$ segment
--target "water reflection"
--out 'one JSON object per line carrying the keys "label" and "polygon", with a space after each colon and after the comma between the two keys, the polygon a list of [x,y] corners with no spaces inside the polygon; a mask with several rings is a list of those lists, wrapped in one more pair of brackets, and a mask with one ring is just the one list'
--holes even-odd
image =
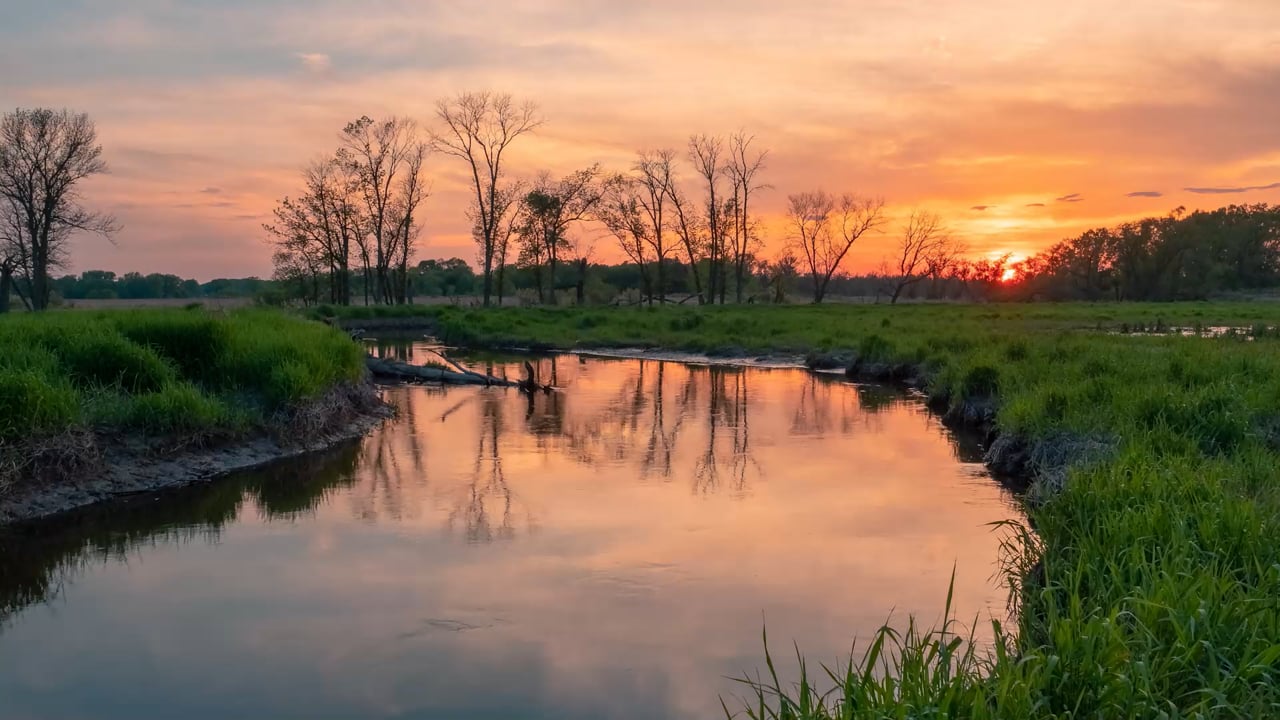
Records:
{"label": "water reflection", "polygon": [[[16,717],[553,717],[686,718],[718,714],[717,695],[736,690],[726,680],[758,666],[761,613],[774,637],[797,640],[815,660],[832,661],[894,610],[932,618],[940,608],[951,569],[957,567],[956,602],[963,614],[1002,613],[1004,594],[991,580],[997,543],[984,524],[1017,515],[1012,501],[975,463],[977,444],[948,432],[914,400],[884,388],[860,387],[803,372],[558,356],[532,359],[539,377],[559,390],[530,396],[497,388],[400,386],[385,390],[401,415],[362,442],[324,455],[202,487],[118,504],[0,539],[0,696]],[[476,355],[465,362],[492,375],[519,376],[523,359]],[[407,344],[382,348],[409,362],[426,361],[426,347]]]}

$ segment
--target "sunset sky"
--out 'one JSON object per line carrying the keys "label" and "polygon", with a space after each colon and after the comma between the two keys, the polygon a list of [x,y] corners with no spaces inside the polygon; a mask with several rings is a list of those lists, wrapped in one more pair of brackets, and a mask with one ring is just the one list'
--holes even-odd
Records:
{"label": "sunset sky", "polygon": [[[597,0],[430,1],[218,0],[0,0],[0,107],[65,106],[93,116],[112,172],[85,188],[91,205],[115,213],[124,225],[116,247],[98,239],[78,239],[73,269],[141,270],[197,277],[271,275],[270,256],[260,227],[277,198],[296,191],[302,165],[335,147],[340,127],[358,116],[408,115],[429,122],[434,100],[463,90],[494,89],[539,102],[547,124],[513,150],[511,174],[562,173],[599,161],[608,169],[626,169],[638,148],[684,147],[690,133],[754,132],[771,153],[760,210],[771,218],[768,255],[786,238],[778,219],[787,193],[816,188],[884,196],[896,218],[919,206],[937,211],[976,256],[1008,251],[1024,255],[1084,229],[1145,215],[1243,202],[1280,202],[1280,3],[1275,0],[1080,0],[1074,2],[891,0],[660,0],[632,3]],[[464,217],[463,166],[437,154],[430,160],[433,187],[420,257],[475,256]],[[894,241],[896,222],[888,235],[866,239],[854,252],[850,270],[872,270]],[[600,239],[595,257],[616,260],[608,239]]]}

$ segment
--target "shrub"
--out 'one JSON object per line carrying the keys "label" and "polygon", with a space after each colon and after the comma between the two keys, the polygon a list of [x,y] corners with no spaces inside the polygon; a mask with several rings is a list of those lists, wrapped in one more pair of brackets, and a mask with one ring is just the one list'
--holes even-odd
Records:
{"label": "shrub", "polygon": [[190,383],[174,382],[157,391],[140,394],[125,400],[121,420],[124,426],[157,435],[184,435],[226,429],[232,414],[221,401],[206,395]]}
{"label": "shrub", "polygon": [[54,433],[73,425],[79,418],[79,405],[76,392],[70,384],[32,370],[0,370],[0,441],[15,441],[28,436]]}

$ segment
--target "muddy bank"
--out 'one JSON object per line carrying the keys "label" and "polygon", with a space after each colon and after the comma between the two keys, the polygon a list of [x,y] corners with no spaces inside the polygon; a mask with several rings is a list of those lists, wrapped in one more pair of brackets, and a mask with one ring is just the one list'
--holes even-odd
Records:
{"label": "muddy bank", "polygon": [[932,385],[925,369],[912,363],[863,362],[854,353],[809,355],[805,363],[813,370],[824,371],[843,366],[845,375],[855,381],[893,384],[920,394],[930,409],[939,414],[946,426],[979,434],[985,449],[983,461],[995,478],[1006,484],[1024,491],[1028,503],[1039,504],[1061,491],[1071,468],[1103,461],[1115,454],[1117,443],[1114,438],[1060,432],[1034,439],[1001,430],[997,422],[1000,401],[993,394],[954,400],[948,390]]}
{"label": "muddy bank", "polygon": [[31,469],[35,477],[19,478],[0,495],[0,526],[37,520],[116,498],[210,481],[231,473],[256,468],[276,461],[326,449],[361,436],[391,416],[393,410],[383,402],[376,386],[368,382],[340,387],[273,420],[269,426],[241,439],[173,447],[173,441],[146,440],[140,436],[82,432],[74,436],[73,448],[57,450],[48,460],[53,467]]}

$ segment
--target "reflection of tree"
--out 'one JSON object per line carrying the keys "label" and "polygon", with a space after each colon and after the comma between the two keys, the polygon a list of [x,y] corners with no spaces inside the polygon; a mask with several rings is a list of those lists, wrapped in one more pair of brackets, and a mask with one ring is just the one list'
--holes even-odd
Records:
{"label": "reflection of tree", "polygon": [[[856,393],[851,392],[849,383],[822,376],[810,374],[801,386],[798,401],[793,413],[790,431],[792,435],[822,437],[836,426],[842,435],[851,435],[859,425],[876,429],[880,428],[879,420],[874,417],[875,413],[890,406],[892,400],[886,402],[881,391],[893,393],[892,389],[873,386],[856,386]],[[896,394],[888,398],[898,398]]]}
{"label": "reflection of tree", "polygon": [[[483,391],[481,423],[473,469],[469,481],[455,500],[448,518],[448,525],[451,530],[460,528],[466,542],[475,543],[514,539],[516,533],[515,512],[516,498],[506,480],[499,445],[504,430],[503,397],[500,391],[490,389]],[[533,527],[533,517],[526,512],[523,519],[527,527]]]}
{"label": "reflection of tree", "polygon": [[[709,493],[717,490],[727,481],[730,488],[738,494],[746,491],[748,470],[753,468],[758,475],[761,467],[750,454],[750,443],[748,375],[744,368],[718,367],[707,367],[709,395],[706,448],[694,467],[694,492]],[[718,441],[726,438],[730,445],[730,462],[726,475],[722,476]]]}
{"label": "reflection of tree", "polygon": [[412,393],[419,392],[442,397],[447,393],[444,387],[424,385],[412,388],[402,388],[399,393],[398,419],[367,438],[365,445],[366,458],[362,466],[360,491],[352,495],[353,511],[358,517],[368,520],[375,519],[382,514],[392,518],[401,518],[414,509],[406,502],[407,478],[425,478],[425,454],[418,428],[419,421],[426,422],[426,418],[419,418],[416,403],[412,402]]}
{"label": "reflection of tree", "polygon": [[72,580],[80,569],[95,563],[127,557],[137,548],[163,543],[216,542],[224,527],[239,517],[248,500],[268,519],[293,519],[316,510],[334,490],[352,485],[361,455],[360,443],[352,443],[338,449],[293,460],[269,468],[164,493],[141,500],[111,503],[77,512],[65,518],[7,531],[0,554],[0,622],[23,607],[56,598],[64,584]]}

